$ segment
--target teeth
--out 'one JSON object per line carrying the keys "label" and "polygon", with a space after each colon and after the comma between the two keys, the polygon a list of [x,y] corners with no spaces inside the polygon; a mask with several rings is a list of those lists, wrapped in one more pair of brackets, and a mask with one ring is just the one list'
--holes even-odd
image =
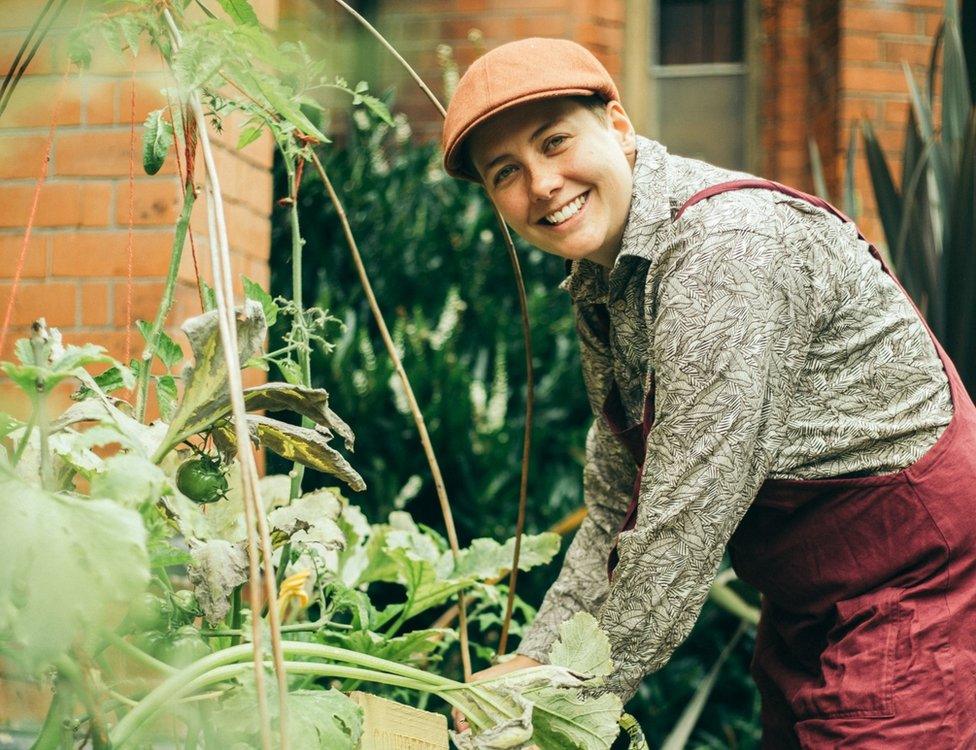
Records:
{"label": "teeth", "polygon": [[578,212],[585,202],[586,194],[580,196],[562,208],[546,216],[546,220],[551,224],[560,224],[573,216]]}

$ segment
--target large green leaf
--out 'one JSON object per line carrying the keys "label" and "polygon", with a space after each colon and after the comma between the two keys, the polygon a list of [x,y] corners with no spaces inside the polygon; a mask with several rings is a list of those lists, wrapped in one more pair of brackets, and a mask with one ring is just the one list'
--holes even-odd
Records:
{"label": "large green leaf", "polygon": [[245,404],[249,410],[265,410],[269,411],[288,410],[308,418],[318,425],[329,428],[342,437],[348,450],[352,450],[354,446],[354,435],[349,425],[329,408],[329,393],[323,389],[285,383],[269,383],[244,390]]}
{"label": "large green leaf", "polygon": [[[452,577],[486,580],[498,577],[510,571],[513,558],[515,541],[514,536],[502,544],[487,538],[475,539],[467,549],[462,550],[457,563],[452,573]],[[559,550],[562,538],[557,534],[548,532],[536,535],[523,535],[519,561],[519,570],[526,571],[536,566],[549,563]]]}
{"label": "large green leaf", "polygon": [[324,643],[343,647],[363,654],[404,664],[429,665],[429,657],[435,651],[453,642],[457,636],[455,631],[450,629],[425,629],[414,631],[392,638],[373,632],[361,630],[347,632],[324,630],[319,639]]}
{"label": "large green leaf", "polygon": [[534,740],[541,750],[609,750],[619,732],[618,720],[622,711],[621,699],[613,693],[607,693],[595,698],[582,696],[575,690],[543,688],[524,694],[533,704],[532,720]]}
{"label": "large green leaf", "polygon": [[105,499],[83,499],[47,492],[6,476],[0,483],[0,634],[3,649],[19,655],[31,669],[44,666],[65,652],[79,638],[91,637],[99,627],[113,627],[121,620],[131,599],[145,589],[149,576],[145,529],[138,513]]}
{"label": "large green leaf", "polygon": [[167,491],[168,481],[163,471],[156,465],[144,458],[134,454],[119,454],[106,460],[102,469],[92,477],[91,488],[92,496],[110,499],[127,508],[138,509],[144,505],[154,503],[161,499]]}
{"label": "large green leaf", "polygon": [[[349,698],[335,689],[324,690],[298,690],[288,694],[288,746],[303,750],[357,750],[362,736],[363,710]],[[213,733],[220,738],[222,747],[232,747],[236,741],[247,747],[260,747],[259,718],[255,710],[256,700],[253,688],[249,685],[238,689],[221,703],[220,709],[213,713]],[[268,702],[273,718],[277,723],[278,701],[270,695]]]}
{"label": "large green leaf", "polygon": [[553,645],[549,655],[550,664],[565,667],[583,675],[606,676],[612,672],[613,666],[610,656],[610,642],[605,633],[600,629],[596,620],[590,613],[580,612],[559,626],[559,639]]}

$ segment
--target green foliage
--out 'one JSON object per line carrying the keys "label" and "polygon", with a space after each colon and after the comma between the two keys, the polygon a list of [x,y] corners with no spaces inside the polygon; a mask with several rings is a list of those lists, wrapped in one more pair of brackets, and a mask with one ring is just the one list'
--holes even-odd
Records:
{"label": "green foliage", "polygon": [[[510,536],[514,528],[522,449],[525,367],[520,318],[511,268],[490,206],[479,188],[447,178],[440,169],[438,152],[433,146],[413,146],[407,141],[409,130],[401,117],[392,128],[361,110],[350,120],[345,148],[325,151],[325,165],[341,195],[369,273],[427,423],[453,504],[466,510],[455,514],[461,538]],[[395,509],[409,510],[422,523],[439,524],[435,490],[398,382],[372,321],[333,208],[320,185],[309,176],[299,192],[299,212],[305,230],[304,296],[344,321],[332,352],[312,351],[312,382],[329,390],[334,406],[358,427],[359,469],[371,491],[361,502],[369,515],[383,517]],[[528,528],[544,529],[581,504],[580,470],[583,440],[590,416],[582,385],[568,296],[555,288],[564,274],[562,262],[519,244],[531,316],[537,384]],[[278,224],[273,228],[272,294],[291,296],[290,232]],[[281,336],[281,325],[271,335]]]}
{"label": "green foliage", "polygon": [[121,621],[129,601],[145,589],[149,575],[145,532],[138,512],[124,508],[109,499],[79,498],[31,486],[13,476],[9,465],[0,469],[0,593],[0,653],[32,672],[61,657],[80,638],[90,642],[99,627],[113,627]]}
{"label": "green foliage", "polygon": [[[863,134],[871,179],[890,254],[899,278],[956,364],[970,392],[976,388],[976,254],[976,119],[976,114],[964,48],[973,49],[976,26],[961,27],[957,2],[947,0],[944,22],[934,42],[927,84],[923,90],[906,64],[905,73],[912,105],[907,122],[900,181],[897,185],[889,163],[869,122],[864,123]],[[941,101],[941,122],[935,122],[936,97]],[[935,86],[936,71],[941,70],[941,90]]]}

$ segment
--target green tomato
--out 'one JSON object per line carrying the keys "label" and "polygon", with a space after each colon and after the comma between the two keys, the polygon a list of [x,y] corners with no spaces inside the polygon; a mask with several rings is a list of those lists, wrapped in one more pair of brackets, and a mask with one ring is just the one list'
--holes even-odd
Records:
{"label": "green tomato", "polygon": [[191,626],[183,626],[170,638],[163,639],[157,648],[154,655],[160,660],[177,668],[182,668],[210,654],[211,650],[207,644],[199,635],[197,629]]}
{"label": "green tomato", "polygon": [[132,631],[148,631],[160,628],[167,624],[169,607],[163,600],[148,592],[146,592],[134,600],[130,606],[125,618],[125,625]]}
{"label": "green tomato", "polygon": [[150,630],[138,633],[132,638],[132,645],[147,654],[155,656],[160,646],[166,639],[162,632],[155,630]]}
{"label": "green tomato", "polygon": [[218,460],[206,456],[188,459],[179,468],[177,474],[177,487],[181,493],[194,502],[200,504],[213,503],[223,498],[228,489],[227,479],[221,469]]}

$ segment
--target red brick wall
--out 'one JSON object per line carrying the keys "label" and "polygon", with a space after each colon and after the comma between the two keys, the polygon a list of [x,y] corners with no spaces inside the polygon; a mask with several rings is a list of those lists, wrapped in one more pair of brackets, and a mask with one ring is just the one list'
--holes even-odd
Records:
{"label": "red brick wall", "polygon": [[[132,70],[131,58],[96,51],[90,72],[69,74],[60,107],[46,183],[41,190],[38,210],[2,358],[9,358],[12,345],[35,317],[44,316],[49,324],[60,328],[67,343],[93,342],[105,346],[116,358],[124,355],[126,329],[131,320],[154,318],[169,261],[174,224],[181,200],[173,152],[158,175],[146,176],[141,165],[141,125],[148,112],[166,104],[158,89],[169,84],[157,55],[145,45]],[[6,309],[55,103],[66,62],[63,52],[64,32],[74,21],[66,12],[30,66],[0,122],[0,317]],[[230,122],[215,149],[225,197],[235,275],[243,273],[262,283],[267,283],[270,234],[272,144],[267,136],[238,154],[233,148],[237,138],[236,123]],[[0,67],[5,73],[42,1],[27,0],[6,5],[0,16]],[[188,244],[171,321],[173,326],[200,310]],[[133,220],[132,315],[127,317],[130,135],[134,86],[136,131],[134,189],[131,195]],[[206,237],[205,202],[200,198],[192,220],[202,275],[210,280]],[[255,5],[266,24],[275,22],[277,0],[260,0]],[[132,331],[132,353],[139,356],[141,337]],[[202,159],[198,158],[197,183],[203,182]]]}
{"label": "red brick wall", "polygon": [[[896,180],[900,178],[900,156],[909,97],[907,84],[902,69],[902,60],[908,61],[919,80],[926,69],[933,35],[941,19],[943,0],[845,0],[831,4],[809,0],[763,0],[764,64],[763,124],[764,172],[775,179],[809,189],[813,188],[807,145],[809,136],[816,139],[822,156],[831,197],[840,202],[850,127],[864,118],[870,119],[895,169]],[[855,170],[857,201],[861,214],[860,224],[870,239],[883,242],[860,137]]]}
{"label": "red brick wall", "polygon": [[[418,72],[442,101],[446,100],[442,69],[438,63],[437,48],[440,44],[450,45],[461,72],[482,52],[505,42],[530,36],[562,37],[576,40],[590,48],[620,81],[625,0],[416,0],[410,3],[380,0],[374,23]],[[422,138],[438,138],[440,131],[440,120],[431,104],[388,54],[378,47],[370,59],[374,66],[367,73],[374,87],[381,90],[391,84],[396,85],[398,92],[398,108],[407,114],[417,135]],[[368,39],[360,44],[372,44]]]}

